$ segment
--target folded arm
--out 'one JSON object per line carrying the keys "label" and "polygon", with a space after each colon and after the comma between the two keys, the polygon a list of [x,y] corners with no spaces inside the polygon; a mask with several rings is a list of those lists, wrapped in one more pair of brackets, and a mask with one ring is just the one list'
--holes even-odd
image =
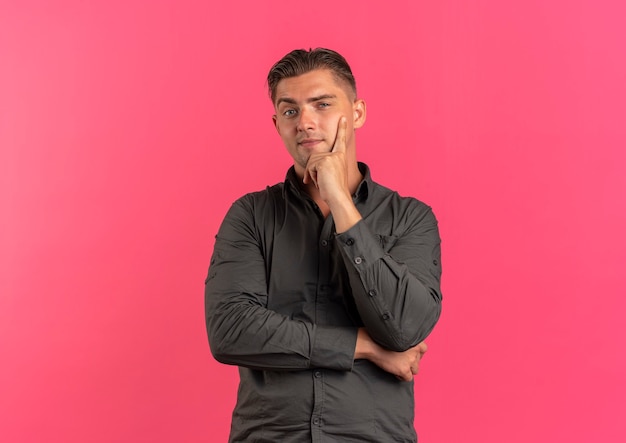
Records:
{"label": "folded arm", "polygon": [[378,343],[389,350],[404,351],[423,341],[433,329],[441,313],[440,271],[440,240],[436,220],[430,208],[416,204],[412,212],[406,215],[408,221],[404,230],[396,236],[382,238],[371,231],[366,220],[362,220],[336,237],[348,272],[353,297],[362,320],[370,336]]}
{"label": "folded arm", "polygon": [[267,308],[267,287],[265,262],[255,228],[251,202],[244,198],[235,203],[227,215],[218,233],[205,287],[205,309],[207,330],[211,350],[217,361],[257,369],[282,370],[293,370],[320,367],[346,371],[352,368],[358,328],[326,327],[292,319]]}

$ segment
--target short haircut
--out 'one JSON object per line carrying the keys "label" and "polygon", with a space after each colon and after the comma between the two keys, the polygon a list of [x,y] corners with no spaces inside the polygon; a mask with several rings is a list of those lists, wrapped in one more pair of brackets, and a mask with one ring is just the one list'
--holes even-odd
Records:
{"label": "short haircut", "polygon": [[343,56],[333,50],[322,48],[318,48],[306,50],[301,49],[294,50],[289,53],[279,60],[270,70],[267,77],[267,83],[269,95],[273,103],[275,103],[276,88],[279,82],[286,78],[294,77],[319,69],[324,69],[329,70],[338,81],[348,85],[356,98],[356,82],[349,65]]}

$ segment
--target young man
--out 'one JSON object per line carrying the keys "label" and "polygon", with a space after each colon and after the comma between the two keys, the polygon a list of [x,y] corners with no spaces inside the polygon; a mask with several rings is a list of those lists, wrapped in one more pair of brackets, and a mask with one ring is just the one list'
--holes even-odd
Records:
{"label": "young man", "polygon": [[406,198],[372,181],[368,167],[356,159],[355,131],[366,121],[366,103],[357,97],[355,81],[346,59],[334,51],[319,48],[311,51],[293,50],[273,66],[268,76],[268,86],[275,109],[274,124],[294,162],[283,182],[243,197],[233,204],[218,233],[206,283],[206,320],[211,351],[219,362],[240,366],[240,385],[231,428],[230,442],[415,442],[413,379],[427,346],[423,342],[439,318],[441,307],[440,278],[440,241],[436,219],[428,206],[412,198]]}

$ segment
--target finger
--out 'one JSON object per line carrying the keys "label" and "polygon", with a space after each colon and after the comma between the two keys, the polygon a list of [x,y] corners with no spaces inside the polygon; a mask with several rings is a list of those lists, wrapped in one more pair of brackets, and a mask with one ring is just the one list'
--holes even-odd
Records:
{"label": "finger", "polygon": [[338,128],[336,138],[331,152],[346,152],[346,135],[347,121],[346,117],[342,116],[339,120],[338,124]]}
{"label": "finger", "polygon": [[304,172],[303,183],[306,184],[313,182],[315,177],[313,175],[314,170],[313,166],[314,162],[312,162],[312,158],[309,158],[307,164],[305,165]]}
{"label": "finger", "polygon": [[412,371],[413,371],[413,367],[409,366],[406,370],[404,370],[397,374],[395,374],[396,378],[397,378],[402,381],[410,381],[412,380],[414,375]]}
{"label": "finger", "polygon": [[317,187],[318,187],[317,182],[317,172],[314,166],[309,166],[305,169],[305,173],[303,181],[304,184],[307,184],[311,182]]}

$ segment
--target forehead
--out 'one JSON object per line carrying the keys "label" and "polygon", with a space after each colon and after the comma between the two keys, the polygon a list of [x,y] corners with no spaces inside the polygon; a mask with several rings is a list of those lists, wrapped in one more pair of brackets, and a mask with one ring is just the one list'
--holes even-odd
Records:
{"label": "forehead", "polygon": [[320,96],[329,94],[338,96],[340,98],[348,98],[348,94],[347,89],[350,87],[337,78],[330,70],[324,69],[317,69],[298,76],[285,78],[279,81],[276,87],[276,101],[282,98],[287,98],[295,100],[305,100],[312,97]]}

